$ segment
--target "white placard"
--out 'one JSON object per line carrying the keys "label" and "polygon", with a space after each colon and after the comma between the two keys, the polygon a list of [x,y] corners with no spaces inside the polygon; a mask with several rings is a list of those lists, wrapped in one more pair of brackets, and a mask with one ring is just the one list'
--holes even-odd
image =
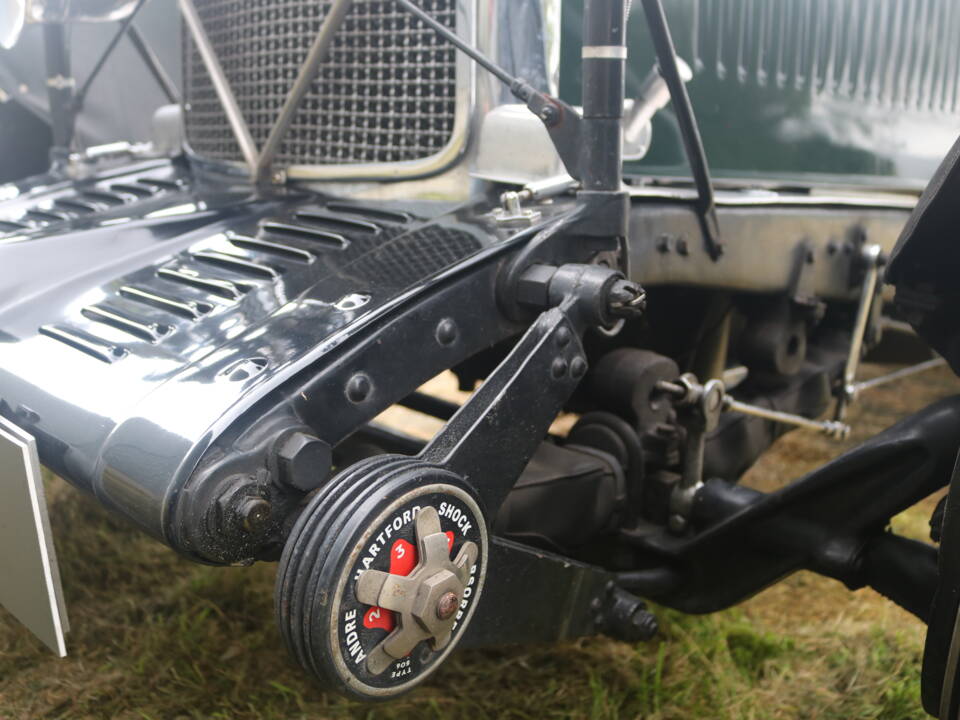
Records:
{"label": "white placard", "polygon": [[69,630],[54,546],[49,523],[35,440],[31,435],[0,416],[0,603],[43,642],[61,657],[66,656],[65,633]]}

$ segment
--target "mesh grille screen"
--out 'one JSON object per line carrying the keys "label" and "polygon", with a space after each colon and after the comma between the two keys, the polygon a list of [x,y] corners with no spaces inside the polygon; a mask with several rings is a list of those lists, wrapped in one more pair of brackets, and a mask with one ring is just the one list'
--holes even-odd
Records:
{"label": "mesh grille screen", "polygon": [[[452,137],[456,107],[456,52],[414,17],[396,7],[392,0],[356,0],[336,37],[332,53],[321,66],[319,76],[306,95],[278,153],[278,165],[322,165],[356,163],[388,163],[422,159],[440,152]],[[329,7],[328,0],[196,0],[197,10],[258,147],[262,147]],[[187,103],[186,128],[189,144],[198,155],[217,160],[243,160],[198,52],[186,33],[184,66]],[[456,0],[420,0],[420,6],[448,27],[454,28]]]}

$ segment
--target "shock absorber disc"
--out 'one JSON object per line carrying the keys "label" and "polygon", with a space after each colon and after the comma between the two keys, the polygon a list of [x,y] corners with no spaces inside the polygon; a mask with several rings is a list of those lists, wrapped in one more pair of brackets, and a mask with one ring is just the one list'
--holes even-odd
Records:
{"label": "shock absorber disc", "polygon": [[396,456],[366,460],[344,471],[313,498],[298,521],[286,545],[278,574],[276,600],[278,621],[288,646],[304,667],[329,686],[363,699],[386,699],[409,690],[433,672],[454,647],[470,621],[484,586],[488,542],[486,523],[471,487],[452,472],[414,459]]}

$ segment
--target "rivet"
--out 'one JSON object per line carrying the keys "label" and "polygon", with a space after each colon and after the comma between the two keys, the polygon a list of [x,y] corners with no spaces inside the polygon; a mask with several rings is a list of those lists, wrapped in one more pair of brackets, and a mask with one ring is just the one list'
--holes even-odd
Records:
{"label": "rivet", "polygon": [[560,379],[566,374],[568,367],[567,361],[561,357],[556,357],[551,364],[551,374],[554,379]]}
{"label": "rivet", "polygon": [[570,340],[570,334],[569,330],[565,327],[560,327],[557,331],[555,336],[557,345],[562,348],[568,344]]}
{"label": "rivet", "polygon": [[571,376],[575,379],[581,378],[587,370],[587,363],[583,357],[577,356],[572,361],[570,366]]}
{"label": "rivet", "polygon": [[435,334],[435,338],[439,344],[446,346],[453,344],[456,340],[458,335],[456,323],[450,318],[444,318],[438,323]]}
{"label": "rivet", "polygon": [[373,386],[369,377],[362,373],[357,373],[350,378],[346,386],[346,395],[349,400],[354,403],[359,403],[365,401],[369,396]]}

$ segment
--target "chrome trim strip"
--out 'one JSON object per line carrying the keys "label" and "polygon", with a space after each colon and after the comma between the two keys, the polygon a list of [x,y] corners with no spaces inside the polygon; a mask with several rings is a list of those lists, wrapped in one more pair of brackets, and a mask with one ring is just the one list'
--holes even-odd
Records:
{"label": "chrome trim strip", "polygon": [[[887,193],[863,194],[846,193],[802,194],[782,193],[771,191],[743,190],[745,191],[721,190],[716,192],[715,201],[718,206],[748,207],[755,206],[844,206],[897,209],[911,209],[915,207],[918,197],[911,195]],[[630,198],[643,199],[659,199],[689,201],[696,200],[697,192],[690,188],[662,187],[629,187]]]}
{"label": "chrome trim strip", "polygon": [[582,51],[582,59],[600,59],[623,60],[627,60],[627,47],[616,45],[614,46],[583,46]]}

